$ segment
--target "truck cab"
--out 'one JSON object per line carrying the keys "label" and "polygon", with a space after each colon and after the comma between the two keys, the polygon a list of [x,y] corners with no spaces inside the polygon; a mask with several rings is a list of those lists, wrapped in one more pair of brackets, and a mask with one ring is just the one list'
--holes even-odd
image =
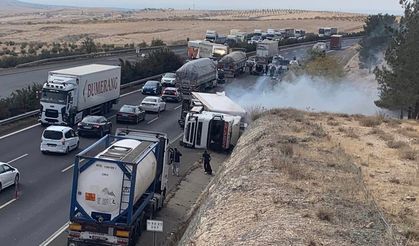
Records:
{"label": "truck cab", "polygon": [[208,149],[216,151],[224,151],[232,149],[236,145],[240,135],[240,125],[241,117],[218,113],[205,111],[199,113],[190,111],[192,112],[187,114],[185,123],[184,134],[182,144],[187,147],[201,149]]}
{"label": "truck cab", "polygon": [[[77,95],[77,85],[78,81],[74,78],[70,77],[56,76],[49,76],[48,81],[43,85],[41,99],[41,109],[40,120],[42,124],[66,125],[70,125],[76,123],[71,121],[75,119],[71,117],[72,111],[74,107],[74,103],[78,101],[74,100]],[[78,120],[82,120],[82,115],[80,115]]]}

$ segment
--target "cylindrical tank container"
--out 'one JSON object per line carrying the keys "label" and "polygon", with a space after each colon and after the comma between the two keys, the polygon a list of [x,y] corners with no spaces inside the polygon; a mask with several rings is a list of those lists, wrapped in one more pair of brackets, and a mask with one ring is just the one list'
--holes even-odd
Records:
{"label": "cylindrical tank container", "polygon": [[[100,161],[97,161],[90,166],[86,170],[79,174],[77,193],[77,200],[87,214],[93,217],[91,213],[96,213],[105,214],[109,217],[104,220],[112,220],[120,214],[120,207],[123,211],[128,205],[128,200],[130,189],[130,181],[123,181],[128,178],[117,164]],[[137,166],[136,180],[136,184],[134,192],[134,204],[144,194],[155,178],[156,174],[157,160],[152,150]],[[133,150],[141,144],[141,141],[129,139],[125,139],[117,142],[112,145],[104,151],[97,155],[96,158],[105,159],[119,160],[123,161]],[[132,166],[126,165],[128,170],[132,172]],[[125,192],[121,200],[121,191]]]}

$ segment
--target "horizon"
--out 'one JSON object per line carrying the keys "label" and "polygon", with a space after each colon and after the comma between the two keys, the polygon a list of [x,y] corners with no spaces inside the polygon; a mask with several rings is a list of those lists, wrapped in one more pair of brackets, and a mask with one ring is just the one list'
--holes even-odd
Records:
{"label": "horizon", "polygon": [[[179,1],[159,0],[146,0],[141,2],[133,0],[124,0],[120,1],[112,0],[103,1],[97,0],[86,1],[76,0],[63,0],[59,3],[51,0],[21,0],[21,2],[59,6],[78,7],[93,7],[106,8],[131,9],[160,8],[165,9],[169,8],[180,9],[211,10],[219,10],[232,9],[239,10],[262,9],[293,9],[313,11],[330,11],[356,13],[369,14],[378,14],[378,13],[399,15],[403,14],[403,9],[397,0],[371,0],[367,2],[360,0],[354,0],[350,3],[346,2],[330,2],[330,0],[320,0],[316,1],[304,0],[297,0],[293,2],[282,0],[275,0],[275,4],[272,4],[272,0],[259,0],[257,4],[249,0],[242,0],[240,6],[221,0],[214,0],[209,2],[198,0]],[[380,9],[375,7],[380,5]]]}

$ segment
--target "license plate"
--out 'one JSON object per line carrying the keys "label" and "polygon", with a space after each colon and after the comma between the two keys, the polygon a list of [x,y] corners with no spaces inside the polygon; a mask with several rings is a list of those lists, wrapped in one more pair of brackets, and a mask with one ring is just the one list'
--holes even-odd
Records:
{"label": "license plate", "polygon": [[123,117],[128,117],[130,115],[126,114],[122,114]]}
{"label": "license plate", "polygon": [[85,129],[92,129],[92,126],[84,126]]}
{"label": "license plate", "polygon": [[58,146],[55,144],[47,144],[47,146],[54,147]]}
{"label": "license plate", "polygon": [[107,241],[107,238],[102,236],[93,235],[90,237],[94,240],[96,240]]}

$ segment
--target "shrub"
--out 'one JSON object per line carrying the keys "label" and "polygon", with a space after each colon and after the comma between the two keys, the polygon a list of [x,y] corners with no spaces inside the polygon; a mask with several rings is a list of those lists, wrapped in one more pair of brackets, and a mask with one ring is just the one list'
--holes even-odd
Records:
{"label": "shrub", "polygon": [[400,152],[400,157],[405,160],[411,160],[413,161],[417,159],[417,152],[416,150],[406,146],[406,147],[401,148],[399,154]]}
{"label": "shrub", "polygon": [[381,116],[372,116],[370,117],[364,117],[359,120],[361,126],[368,127],[375,127],[381,125],[383,123],[383,119],[385,119]]}
{"label": "shrub", "polygon": [[399,141],[391,140],[387,142],[387,146],[390,148],[396,149],[400,149],[400,148],[408,146],[408,144],[402,141]]}
{"label": "shrub", "polygon": [[152,48],[154,46],[162,46],[167,45],[160,39],[155,39],[153,38],[152,42],[151,40],[151,44]]}
{"label": "shrub", "polygon": [[333,214],[329,211],[323,208],[321,209],[319,209],[316,214],[319,219],[325,221],[331,222],[333,217]]}

